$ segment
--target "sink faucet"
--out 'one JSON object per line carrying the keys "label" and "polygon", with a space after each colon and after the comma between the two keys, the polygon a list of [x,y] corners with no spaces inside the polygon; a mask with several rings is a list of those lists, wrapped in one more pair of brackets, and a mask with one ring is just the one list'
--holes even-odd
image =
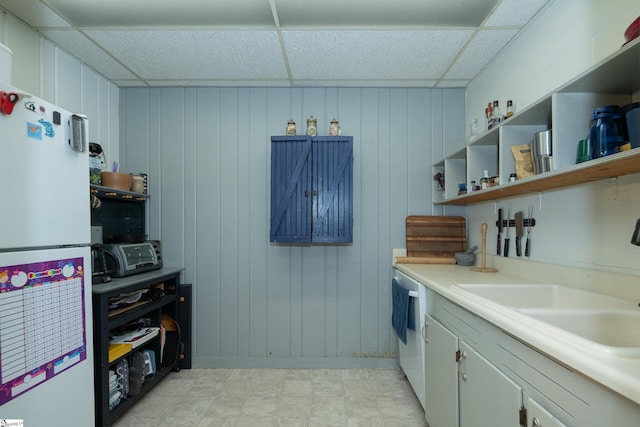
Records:
{"label": "sink faucet", "polygon": [[640,246],[640,219],[638,219],[636,223],[635,229],[632,236],[631,240],[631,244],[637,245]]}

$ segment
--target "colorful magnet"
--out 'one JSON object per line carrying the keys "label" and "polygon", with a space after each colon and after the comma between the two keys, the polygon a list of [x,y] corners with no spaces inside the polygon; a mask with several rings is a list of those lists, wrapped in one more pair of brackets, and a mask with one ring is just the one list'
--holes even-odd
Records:
{"label": "colorful magnet", "polygon": [[0,91],[0,112],[4,114],[10,115],[13,111],[13,109],[19,98],[18,94],[11,92],[4,92]]}
{"label": "colorful magnet", "polygon": [[39,119],[38,122],[43,125],[43,126],[45,130],[45,136],[50,137],[54,137],[55,135],[52,124],[43,119]]}
{"label": "colorful magnet", "polygon": [[25,102],[25,108],[30,111],[35,112],[36,112],[35,102],[29,100]]}
{"label": "colorful magnet", "polygon": [[39,125],[29,122],[27,124],[27,137],[38,140],[42,140],[42,129]]}

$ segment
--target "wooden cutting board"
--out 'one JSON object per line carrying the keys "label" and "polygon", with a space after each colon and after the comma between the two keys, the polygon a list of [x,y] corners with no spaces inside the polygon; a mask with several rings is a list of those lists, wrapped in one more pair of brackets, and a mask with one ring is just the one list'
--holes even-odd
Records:
{"label": "wooden cutting board", "polygon": [[408,216],[406,219],[406,239],[407,257],[412,257],[443,258],[443,263],[450,263],[456,252],[464,252],[467,248],[466,221],[464,217],[458,216]]}
{"label": "wooden cutting board", "polygon": [[421,257],[414,256],[410,257],[396,257],[395,262],[398,264],[456,264],[456,261],[454,257]]}

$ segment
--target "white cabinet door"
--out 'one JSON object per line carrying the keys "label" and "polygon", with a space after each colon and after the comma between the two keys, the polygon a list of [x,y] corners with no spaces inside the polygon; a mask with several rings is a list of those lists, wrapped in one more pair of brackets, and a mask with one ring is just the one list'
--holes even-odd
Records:
{"label": "white cabinet door", "polygon": [[566,427],[566,425],[559,420],[532,398],[530,397],[526,399],[527,415],[527,425],[533,427]]}
{"label": "white cabinet door", "polygon": [[451,332],[430,316],[426,314],[423,335],[425,342],[425,381],[426,385],[425,412],[427,421],[430,427],[450,427],[458,425],[458,387],[456,353],[458,349],[458,338]]}
{"label": "white cabinet door", "polygon": [[460,427],[510,427],[519,426],[519,412],[522,406],[522,393],[521,388],[507,377],[493,365],[463,341],[459,341],[462,357],[459,363],[459,387]]}

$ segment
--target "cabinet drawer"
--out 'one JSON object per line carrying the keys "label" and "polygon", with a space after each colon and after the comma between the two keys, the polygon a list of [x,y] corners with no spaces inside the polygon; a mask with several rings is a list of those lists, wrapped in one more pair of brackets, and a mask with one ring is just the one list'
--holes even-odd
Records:
{"label": "cabinet drawer", "polygon": [[577,372],[556,362],[533,348],[509,335],[502,333],[497,342],[497,351],[493,357],[494,361],[508,375],[523,386],[523,390],[563,423],[570,426],[595,425],[633,425],[640,417],[640,406],[597,383]]}
{"label": "cabinet drawer", "polygon": [[460,338],[473,345],[475,348],[480,349],[487,341],[485,337],[492,327],[489,323],[484,320],[436,293],[431,293],[430,301],[432,305],[431,315]]}

